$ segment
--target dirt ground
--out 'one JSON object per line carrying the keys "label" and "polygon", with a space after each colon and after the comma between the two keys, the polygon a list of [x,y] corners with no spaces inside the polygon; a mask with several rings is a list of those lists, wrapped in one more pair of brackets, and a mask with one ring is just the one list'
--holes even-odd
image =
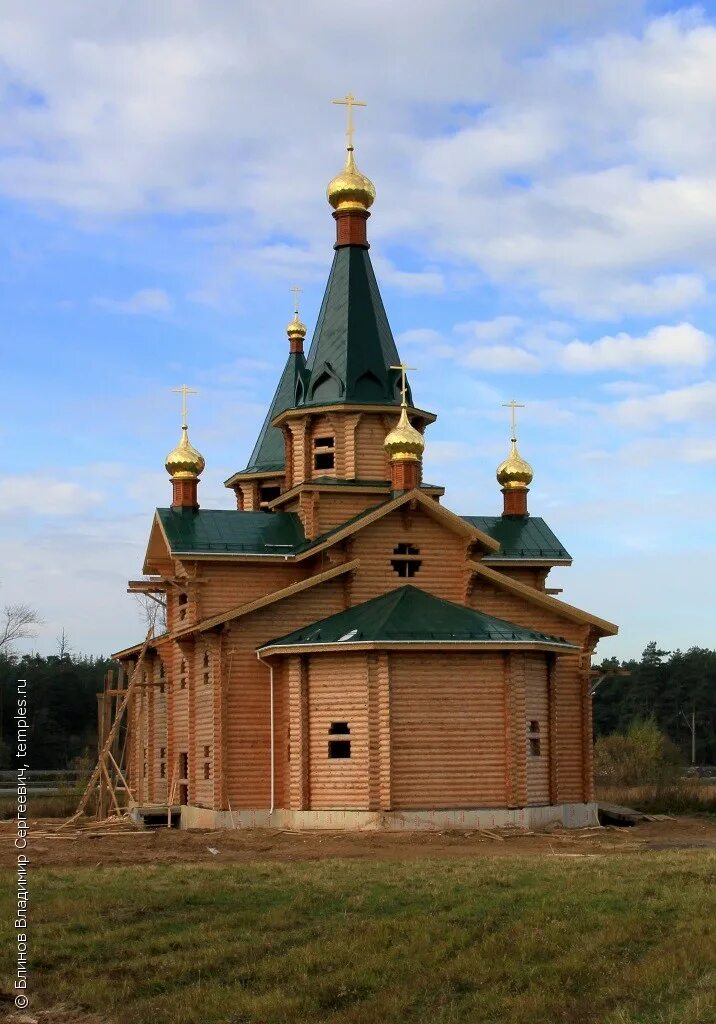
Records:
{"label": "dirt ground", "polygon": [[[632,827],[607,826],[580,830],[552,829],[536,832],[508,829],[490,832],[470,831],[422,832],[295,832],[260,829],[228,831],[141,829],[128,822],[83,823],[81,828],[59,829],[57,819],[32,821],[28,854],[34,867],[139,865],[189,863],[245,863],[258,860],[299,861],[330,857],[389,860],[406,860],[420,858],[543,856],[569,857],[698,848],[716,849],[716,822],[706,819],[682,817],[640,822]],[[13,823],[0,822],[0,867],[16,866]]]}

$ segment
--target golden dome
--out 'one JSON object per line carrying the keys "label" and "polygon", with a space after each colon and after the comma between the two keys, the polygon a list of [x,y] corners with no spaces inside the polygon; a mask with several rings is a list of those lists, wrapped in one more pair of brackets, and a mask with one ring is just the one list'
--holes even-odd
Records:
{"label": "golden dome", "polygon": [[188,427],[183,424],[180,442],[166,458],[165,465],[167,471],[173,479],[189,479],[198,477],[205,468],[205,461],[203,457],[191,444],[188,437]]}
{"label": "golden dome", "polygon": [[353,155],[353,147],[349,145],[345,167],[329,184],[327,190],[327,200],[334,210],[362,210],[367,211],[372,205],[376,196],[376,190],[372,182],[357,169]]}
{"label": "golden dome", "polygon": [[422,455],[425,447],[425,441],[420,432],[411,425],[407,415],[407,408],[403,404],[398,423],[387,435],[384,442],[384,448],[389,455],[392,461],[418,461]]}
{"label": "golden dome", "polygon": [[497,480],[501,487],[508,490],[519,489],[527,489],[533,478],[533,469],[518,453],[516,440],[512,438],[510,455],[499,466],[496,473]]}
{"label": "golden dome", "polygon": [[300,339],[304,339],[306,335],[307,331],[306,325],[301,322],[298,315],[297,309],[292,319],[286,327],[289,340]]}

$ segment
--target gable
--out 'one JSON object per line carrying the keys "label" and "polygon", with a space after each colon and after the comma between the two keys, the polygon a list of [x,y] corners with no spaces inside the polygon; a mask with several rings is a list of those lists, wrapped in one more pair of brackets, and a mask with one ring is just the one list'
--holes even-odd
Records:
{"label": "gable", "polygon": [[[358,604],[391,590],[402,587],[410,583],[441,598],[457,603],[464,601],[467,578],[466,559],[471,538],[454,532],[446,524],[431,517],[423,506],[419,505],[412,510],[407,503],[383,516],[353,535],[348,542],[350,557],[359,559],[360,565],[351,583],[350,595],[352,604]],[[416,568],[413,576],[400,575],[409,566]]]}

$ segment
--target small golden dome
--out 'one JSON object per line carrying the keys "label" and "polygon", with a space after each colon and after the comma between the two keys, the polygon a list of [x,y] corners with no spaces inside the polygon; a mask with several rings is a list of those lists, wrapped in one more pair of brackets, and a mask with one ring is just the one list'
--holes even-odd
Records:
{"label": "small golden dome", "polygon": [[188,427],[183,424],[180,442],[166,458],[165,465],[167,471],[173,479],[188,479],[198,477],[205,468],[205,461],[203,457],[191,444],[188,437]]}
{"label": "small golden dome", "polygon": [[286,327],[289,340],[300,339],[304,339],[306,335],[307,331],[306,325],[301,322],[298,315],[298,311],[296,311],[292,319]]}
{"label": "small golden dome", "polygon": [[422,455],[425,447],[425,442],[423,437],[417,429],[413,427],[408,418],[406,406],[402,406],[399,420],[397,424],[387,435],[384,442],[384,448],[389,455],[392,461],[418,461]]}
{"label": "small golden dome", "polygon": [[357,169],[354,159],[352,145],[348,149],[345,167],[329,184],[327,190],[327,200],[334,210],[368,210],[372,205],[376,196],[376,190],[372,182]]}
{"label": "small golden dome", "polygon": [[501,487],[508,490],[519,489],[527,489],[533,478],[533,469],[518,453],[516,440],[512,438],[510,455],[499,466],[496,473],[497,480]]}

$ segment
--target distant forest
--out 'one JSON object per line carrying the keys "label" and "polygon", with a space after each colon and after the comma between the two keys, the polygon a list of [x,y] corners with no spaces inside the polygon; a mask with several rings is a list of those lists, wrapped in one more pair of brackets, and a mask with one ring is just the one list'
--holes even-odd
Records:
{"label": "distant forest", "polygon": [[[605,676],[597,686],[593,699],[595,734],[602,735],[625,730],[633,720],[653,717],[659,726],[682,750],[685,763],[690,761],[691,746],[690,717],[695,711],[697,764],[716,765],[716,651],[698,648],[670,653],[660,650],[656,643],[649,643],[639,661],[620,662],[612,658],[595,667]],[[0,657],[0,767],[12,767],[14,763],[16,679],[27,678],[31,729],[30,740],[30,761],[33,769],[65,769],[83,754],[96,755],[96,693],[102,688],[104,674],[114,664],[108,659],[65,654],[46,656]]]}

